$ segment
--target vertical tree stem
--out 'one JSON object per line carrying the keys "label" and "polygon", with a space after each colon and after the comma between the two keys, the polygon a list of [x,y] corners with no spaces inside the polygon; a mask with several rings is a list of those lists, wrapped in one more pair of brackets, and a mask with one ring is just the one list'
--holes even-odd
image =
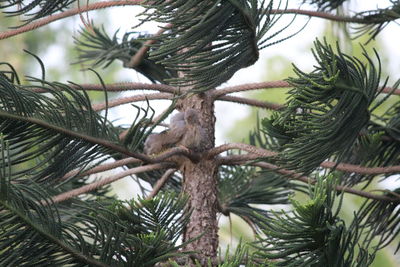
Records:
{"label": "vertical tree stem", "polygon": [[[217,165],[215,159],[208,159],[204,158],[197,162],[193,162],[185,157],[180,168],[184,178],[183,183],[183,192],[189,196],[187,210],[191,212],[190,220],[184,232],[184,240],[187,241],[193,239],[198,238],[186,246],[185,250],[198,252],[196,258],[205,267],[210,259],[214,267],[217,258],[218,242],[217,201]],[[198,110],[200,125],[207,131],[207,136],[206,140],[199,149],[202,151],[215,147],[215,126],[214,105],[211,91],[193,95],[183,100],[180,106],[183,111],[190,108]]]}

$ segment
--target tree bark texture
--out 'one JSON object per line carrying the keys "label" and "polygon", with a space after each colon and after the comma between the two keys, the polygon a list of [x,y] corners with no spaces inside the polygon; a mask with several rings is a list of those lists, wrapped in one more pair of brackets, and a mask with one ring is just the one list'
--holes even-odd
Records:
{"label": "tree bark texture", "polygon": [[[213,159],[202,158],[197,163],[185,158],[181,164],[180,169],[183,175],[183,192],[190,197],[187,206],[187,211],[191,212],[190,220],[184,232],[184,241],[196,239],[185,247],[185,251],[197,251],[196,258],[204,267],[210,259],[212,264],[216,263],[218,246],[218,233],[217,210],[218,206],[217,193],[217,165]],[[179,107],[183,111],[190,109],[195,109],[198,113],[200,125],[205,131],[206,135],[200,146],[196,150],[200,153],[215,146],[215,127],[214,104],[210,91],[199,94],[195,94],[185,99],[178,103]]]}

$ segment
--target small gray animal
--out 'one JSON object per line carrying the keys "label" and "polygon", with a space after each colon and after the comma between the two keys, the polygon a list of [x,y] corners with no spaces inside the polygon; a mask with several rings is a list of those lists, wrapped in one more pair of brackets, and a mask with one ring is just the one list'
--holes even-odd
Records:
{"label": "small gray animal", "polygon": [[185,132],[185,124],[184,115],[181,111],[171,118],[170,123],[170,129],[169,129],[157,134],[150,134],[145,141],[144,146],[144,153],[149,155],[156,154],[160,153],[167,149],[176,145],[181,140],[183,135]]}
{"label": "small gray animal", "polygon": [[169,129],[158,134],[150,134],[146,140],[144,146],[144,152],[149,155],[161,153],[169,148],[180,145],[193,150],[200,150],[203,143],[207,138],[205,130],[201,127],[197,111],[193,109],[189,109],[184,113],[180,112],[173,116],[170,121],[170,125]]}
{"label": "small gray animal", "polygon": [[201,127],[199,118],[198,113],[199,112],[193,109],[188,109],[185,113],[184,119],[185,119],[186,126],[185,133],[180,144],[181,145],[189,149],[197,151],[202,149],[202,146],[207,138],[206,131]]}

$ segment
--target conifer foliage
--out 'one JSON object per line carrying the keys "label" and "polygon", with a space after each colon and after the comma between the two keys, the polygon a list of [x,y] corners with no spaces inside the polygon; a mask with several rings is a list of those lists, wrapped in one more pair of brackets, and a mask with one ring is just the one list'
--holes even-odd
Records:
{"label": "conifer foliage", "polygon": [[[400,215],[400,188],[381,190],[383,181],[400,172],[400,108],[398,82],[389,85],[378,51],[369,54],[364,47],[362,57],[356,57],[336,43],[329,43],[324,36],[316,36],[310,53],[316,62],[310,72],[293,65],[294,76],[278,82],[249,83],[233,87],[223,86],[238,70],[252,65],[259,59],[260,51],[298,36],[289,31],[297,16],[307,15],[310,20],[324,19],[344,22],[355,39],[367,35],[367,43],[373,43],[385,27],[400,17],[399,2],[391,0],[388,6],[338,16],[337,10],[345,10],[350,1],[301,0],[296,10],[291,3],[268,0],[232,0],[108,1],[82,4],[75,0],[42,1],[6,0],[0,2],[0,8],[6,16],[19,16],[21,23],[0,34],[0,39],[11,38],[66,17],[115,6],[141,7],[140,23],[159,22],[159,33],[128,31],[118,38],[119,32],[109,35],[102,25],[85,24],[70,41],[75,43],[79,56],[74,62],[89,68],[98,79],[98,84],[50,82],[46,78],[45,63],[30,51],[27,55],[38,62],[42,77],[22,76],[8,61],[0,64],[0,266],[302,266],[363,267],[373,264],[379,251],[385,248],[396,254],[399,249]],[[215,146],[215,137],[215,101],[228,101],[274,111],[260,120],[255,130],[249,128],[248,143],[227,143]],[[243,220],[254,231],[254,237],[222,252],[218,234],[218,218],[234,216]],[[115,61],[143,75],[150,83],[106,83],[95,68],[107,68]],[[236,92],[276,87],[290,87],[286,103],[282,105],[229,95]],[[110,185],[125,177],[132,177],[141,192],[133,192],[129,201],[120,201]],[[131,125],[121,124],[109,117],[112,107],[132,103]],[[361,204],[349,217],[343,212],[351,194]],[[165,99],[171,105],[162,112],[155,111],[152,101],[156,99]],[[137,91],[135,96],[109,98],[110,92]],[[88,91],[102,91],[103,103],[94,103]],[[295,32],[307,31],[307,25],[302,25]],[[147,154],[144,148],[151,146],[153,152]],[[136,101],[143,101],[147,105],[135,106]]]}

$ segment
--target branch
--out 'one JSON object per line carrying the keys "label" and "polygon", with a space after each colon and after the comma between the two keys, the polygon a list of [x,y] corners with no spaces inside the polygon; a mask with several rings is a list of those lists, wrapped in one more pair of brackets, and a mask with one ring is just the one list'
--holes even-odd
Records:
{"label": "branch", "polygon": [[334,21],[341,22],[352,23],[367,24],[371,24],[371,22],[359,17],[353,17],[336,15],[324,12],[318,11],[313,11],[297,9],[292,9],[276,10],[272,9],[270,13],[279,14],[292,14],[305,15],[311,17],[315,17]]}
{"label": "branch", "polygon": [[127,158],[110,163],[102,164],[81,173],[79,172],[82,170],[76,169],[71,171],[64,175],[60,180],[66,180],[79,174],[79,177],[86,176],[102,172],[124,166],[128,164],[148,162],[155,163],[163,163],[165,159],[167,159],[172,156],[177,155],[185,155],[190,159],[195,161],[199,160],[199,155],[195,154],[184,148],[180,147],[175,147],[177,148],[172,148],[165,152],[153,158],[149,157],[149,161],[145,161],[135,158]]}
{"label": "branch", "polygon": [[139,163],[143,162],[142,161],[138,159],[134,158],[127,158],[125,159],[120,160],[110,163],[102,164],[81,173],[80,174],[81,170],[77,169],[71,171],[65,174],[61,179],[62,180],[66,180],[77,175],[81,176],[80,177],[98,173],[124,166],[128,164]]}
{"label": "branch", "polygon": [[218,98],[221,96],[226,95],[231,93],[248,91],[250,90],[254,90],[270,88],[284,88],[291,87],[289,83],[285,81],[281,80],[277,80],[279,81],[269,81],[265,82],[253,83],[244,84],[236,86],[228,87],[214,91],[212,96],[216,98]]}
{"label": "branch", "polygon": [[[97,91],[118,92],[134,90],[151,90],[168,93],[177,94],[179,93],[179,88],[163,84],[154,84],[131,82],[125,82],[121,83],[106,84],[104,88],[102,84],[74,84],[68,85],[72,88],[79,90]],[[275,81],[268,81],[264,82],[243,84],[241,85],[223,88],[224,89],[215,90],[212,95],[214,98],[227,101],[235,102],[235,99],[243,99],[241,98],[232,98],[232,96],[225,98],[224,95],[232,93],[253,90],[257,90],[271,88],[291,88],[290,84],[285,81],[281,80]],[[382,93],[391,93],[395,95],[400,95],[400,89],[395,89],[392,87],[386,87],[382,89]],[[32,87],[33,88],[26,87],[24,88],[39,93],[44,93],[49,92],[45,89]]]}
{"label": "branch", "polygon": [[86,12],[94,10],[102,9],[110,7],[122,6],[133,5],[139,5],[144,1],[138,0],[128,0],[124,1],[116,1],[100,2],[87,5],[72,9],[53,15],[47,17],[30,23],[21,27],[11,30],[0,33],[0,40],[15,36],[22,33],[28,32],[51,23],[58,20]]}
{"label": "branch", "polygon": [[[241,162],[245,162],[249,160],[253,160],[257,159],[261,157],[271,157],[278,156],[280,153],[269,150],[250,145],[239,143],[232,143],[219,146],[209,150],[207,156],[210,157],[214,157],[218,154],[233,149],[238,149],[243,150],[249,152],[249,154],[241,155],[230,155],[223,157],[218,158],[218,162],[221,164],[236,164]],[[400,165],[391,166],[383,167],[362,167],[362,166],[344,163],[338,163],[329,161],[325,161],[320,164],[321,167],[326,168],[333,169],[345,172],[362,174],[369,175],[387,174],[400,172]]]}
{"label": "branch", "polygon": [[159,180],[158,180],[153,188],[153,189],[150,193],[146,198],[146,200],[149,200],[156,196],[161,189],[168,180],[174,173],[177,170],[175,169],[168,169]]}
{"label": "branch", "polygon": [[34,124],[39,125],[44,128],[75,138],[79,139],[84,140],[90,143],[99,145],[109,149],[127,156],[139,159],[143,162],[150,163],[156,163],[161,162],[170,157],[174,155],[183,155],[187,157],[193,161],[198,161],[200,157],[198,154],[192,152],[185,148],[179,147],[172,148],[158,156],[154,158],[149,156],[142,153],[132,152],[124,147],[106,140],[87,135],[70,130],[59,126],[53,125],[41,120],[34,118],[28,118],[6,113],[0,111],[0,116],[14,120],[28,122]]}
{"label": "branch", "polygon": [[217,157],[217,165],[233,165],[245,163],[248,161],[260,160],[260,156],[256,154],[252,154],[250,153],[248,154],[229,155],[222,157]]}
{"label": "branch", "polygon": [[231,96],[221,96],[217,99],[220,100],[227,101],[242,104],[244,104],[257,107],[263,108],[265,109],[278,110],[284,106],[280,104],[273,103],[251,99],[241,97]]}
{"label": "branch", "polygon": [[334,169],[346,172],[351,172],[368,175],[388,174],[393,173],[400,172],[400,166],[396,165],[395,166],[379,167],[364,167],[357,165],[350,164],[344,163],[336,164],[338,163],[327,161],[325,161],[320,164],[321,167],[327,168]]}
{"label": "branch", "polygon": [[81,187],[67,192],[62,193],[52,198],[52,202],[57,203],[67,200],[79,195],[90,192],[105,185],[109,184],[125,177],[128,176],[139,173],[171,167],[171,163],[157,163],[155,164],[142,166],[126,170],[110,177],[90,184]]}
{"label": "branch", "polygon": [[119,145],[103,139],[98,138],[84,134],[67,129],[60,126],[53,125],[47,122],[34,118],[22,117],[4,112],[0,112],[0,116],[3,117],[14,120],[19,121],[27,122],[38,125],[44,128],[75,138],[94,144],[96,144],[104,147],[127,156],[132,157],[139,159],[144,162],[150,163],[154,163],[154,159],[144,154],[140,153],[132,152],[125,148]]}
{"label": "branch", "polygon": [[[230,144],[225,144],[211,149],[206,152],[206,157],[211,158],[221,153],[229,150],[236,149],[243,150],[255,155],[265,157],[272,157],[278,155],[278,154],[279,153],[268,150],[256,147],[251,145],[240,143],[228,143]],[[245,155],[238,155],[241,156],[247,156]]]}
{"label": "branch", "polygon": [[155,93],[153,94],[148,94],[138,95],[127,97],[119,98],[112,101],[110,101],[106,104],[107,103],[96,104],[92,105],[93,110],[96,111],[100,111],[105,109],[114,107],[129,103],[140,101],[150,100],[154,100],[165,99],[170,100],[174,96],[168,93]]}
{"label": "branch", "polygon": [[[228,87],[221,89],[217,90],[213,93],[213,97],[221,99],[221,96],[226,95],[231,93],[248,91],[251,90],[257,90],[271,88],[288,88],[292,87],[289,83],[283,80],[278,80],[276,81],[269,81],[256,83],[252,83],[244,84],[236,86]],[[400,95],[400,89],[395,89],[392,87],[387,87],[383,88],[382,93],[391,93],[395,95]]]}
{"label": "branch", "polygon": [[[106,84],[104,88],[102,84],[79,84],[77,85],[73,84],[69,86],[73,88],[79,90],[85,90],[102,91],[106,90],[108,92],[119,92],[133,90],[153,90],[161,92],[170,93],[177,93],[178,89],[172,86],[167,85],[163,84],[152,84],[132,82],[123,82],[125,83],[120,83]],[[40,88],[35,88],[34,91],[39,92],[48,92]]]}
{"label": "branch", "polygon": [[[283,169],[275,165],[269,163],[263,162],[259,162],[255,163],[251,163],[251,166],[252,165],[272,170],[278,173],[292,177],[292,178],[300,181],[306,183],[315,184],[316,182],[315,180],[290,170]],[[352,194],[371,199],[382,201],[396,202],[400,202],[400,198],[395,198],[387,196],[374,194],[360,190],[355,189],[345,186],[338,185],[337,187],[336,185],[336,191],[341,192],[343,191]]]}

